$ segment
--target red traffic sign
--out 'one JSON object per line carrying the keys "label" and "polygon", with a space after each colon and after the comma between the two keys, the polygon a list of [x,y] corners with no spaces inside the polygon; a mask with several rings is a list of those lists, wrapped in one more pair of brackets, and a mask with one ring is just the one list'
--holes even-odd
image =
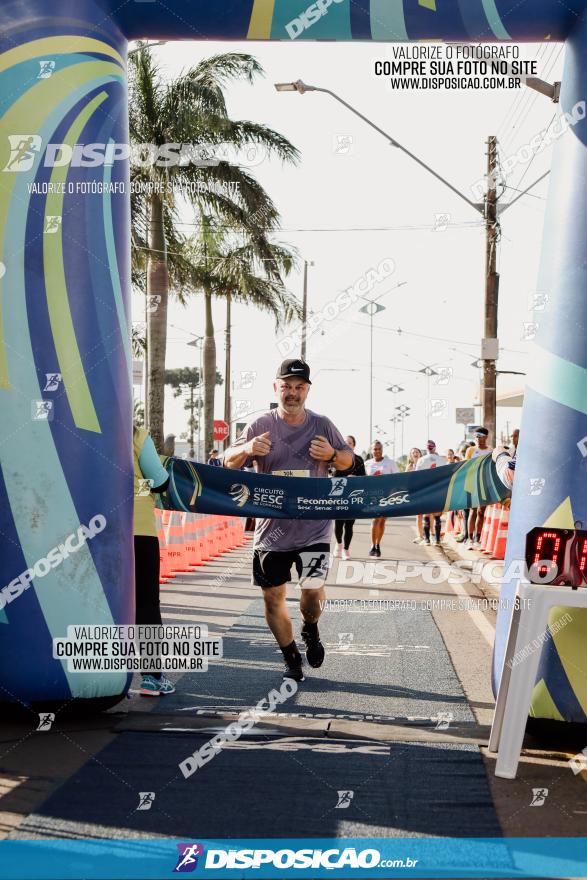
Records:
{"label": "red traffic sign", "polygon": [[229,427],[228,423],[223,420],[215,420],[214,423],[213,437],[214,441],[219,442],[223,441],[227,439],[229,435]]}

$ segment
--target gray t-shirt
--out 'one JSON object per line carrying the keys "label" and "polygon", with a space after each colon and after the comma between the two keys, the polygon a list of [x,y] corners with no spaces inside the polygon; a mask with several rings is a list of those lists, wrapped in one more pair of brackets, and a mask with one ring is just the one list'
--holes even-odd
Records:
{"label": "gray t-shirt", "polygon": [[[311,458],[309,454],[310,443],[316,435],[324,436],[335,449],[352,451],[332,421],[307,409],[305,423],[296,426],[288,425],[278,414],[278,409],[273,409],[250,422],[236,441],[234,447],[242,446],[256,436],[269,432],[272,448],[269,455],[247,458],[242,467],[250,467],[254,460],[257,464],[257,472],[285,476],[308,477],[328,477],[328,463]],[[312,544],[330,542],[332,530],[332,520],[272,519],[256,519],[254,547],[262,543],[265,550],[282,551],[301,549]]]}

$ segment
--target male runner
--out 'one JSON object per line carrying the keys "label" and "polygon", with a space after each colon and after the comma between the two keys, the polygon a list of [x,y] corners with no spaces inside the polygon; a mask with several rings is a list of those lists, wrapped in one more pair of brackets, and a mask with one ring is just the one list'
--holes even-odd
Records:
{"label": "male runner", "polygon": [[[304,622],[301,633],[306,646],[306,657],[310,666],[317,668],[323,664],[324,652],[317,625],[325,597],[324,584],[328,571],[332,520],[274,519],[257,519],[254,538],[253,583],[263,588],[266,620],[282,651],[286,662],[284,677],[304,681],[301,655],[294,639],[291,619],[286,604],[286,584],[290,580],[292,565],[296,568],[301,589],[300,610]],[[305,408],[305,402],[311,386],[309,365],[299,359],[287,359],[280,366],[273,387],[278,399],[278,407],[265,413],[248,424],[234,444],[224,453],[224,467],[236,469],[248,466],[255,460],[258,472],[287,476],[327,477],[329,465],[334,465],[337,471],[348,471],[354,466],[353,452],[330,420]]]}
{"label": "male runner", "polygon": [[[416,470],[431,469],[448,464],[446,459],[437,453],[436,443],[429,439],[426,445],[427,453],[418,460],[416,464]],[[424,536],[423,543],[427,545],[431,545],[431,520],[434,516],[435,530],[435,541],[438,546],[441,542],[441,530],[442,526],[441,519],[442,513],[424,514],[423,523]]]}
{"label": "male runner", "polygon": [[[485,505],[470,510],[468,521],[468,541],[464,545],[473,550],[480,549],[485,509]],[[476,428],[475,433],[475,445],[470,447],[467,451],[465,457],[468,462],[475,458],[491,454],[493,449],[487,445],[489,430],[481,426]]]}
{"label": "male runner", "polygon": [[[367,476],[372,476],[398,473],[398,469],[395,461],[383,454],[383,448],[382,443],[378,440],[374,440],[372,447],[372,457],[365,462],[365,470]],[[372,540],[372,546],[369,552],[369,556],[381,557],[380,542],[384,534],[386,521],[386,517],[376,517],[372,522],[371,534]]]}

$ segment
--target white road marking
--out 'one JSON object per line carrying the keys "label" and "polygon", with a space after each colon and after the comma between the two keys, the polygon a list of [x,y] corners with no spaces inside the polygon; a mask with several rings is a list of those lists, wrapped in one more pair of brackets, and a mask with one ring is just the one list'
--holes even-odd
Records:
{"label": "white road marking", "polygon": [[[493,648],[495,639],[495,629],[489,622],[485,615],[481,610],[477,610],[467,607],[466,609],[473,622],[491,648]],[[470,594],[464,588],[462,584],[458,583],[452,583],[448,582],[457,596],[467,599],[471,599]]]}

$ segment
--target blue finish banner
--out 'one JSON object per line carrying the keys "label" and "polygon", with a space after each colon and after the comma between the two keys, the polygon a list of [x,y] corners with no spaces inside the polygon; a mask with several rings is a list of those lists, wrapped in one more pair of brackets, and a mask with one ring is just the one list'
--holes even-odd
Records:
{"label": "blue finish banner", "polygon": [[177,841],[169,839],[99,840],[0,840],[0,862],[5,880],[38,880],[40,864],[44,880],[147,880],[151,878],[171,878],[179,874],[191,874],[196,877],[239,878],[358,878],[530,878],[587,877],[587,838],[457,838],[265,839]]}
{"label": "blue finish banner", "polygon": [[169,489],[160,497],[162,508],[191,512],[282,519],[337,519],[409,516],[470,508],[500,502],[510,494],[498,477],[491,456],[483,456],[472,460],[430,469],[387,476],[318,478],[271,476],[247,471],[213,467],[175,458],[162,459],[170,477]]}

